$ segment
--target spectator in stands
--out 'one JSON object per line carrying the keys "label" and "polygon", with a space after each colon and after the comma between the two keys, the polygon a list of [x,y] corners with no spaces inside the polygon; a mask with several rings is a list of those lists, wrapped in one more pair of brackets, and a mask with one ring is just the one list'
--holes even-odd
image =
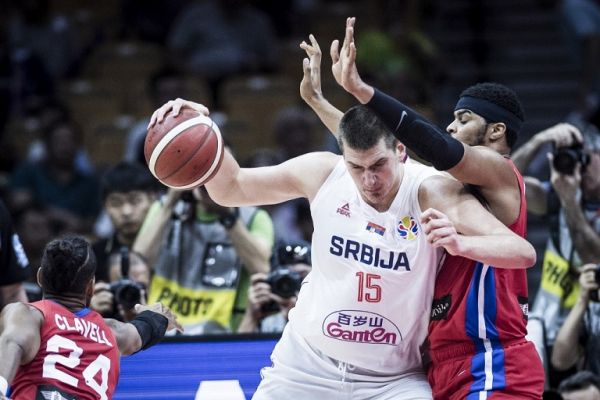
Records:
{"label": "spectator in stands", "polygon": [[583,364],[583,368],[600,375],[600,305],[598,296],[600,292],[597,278],[600,279],[600,264],[587,264],[582,267],[579,282],[581,289],[577,300],[560,329],[558,333],[554,344],[551,361],[552,366],[558,370],[566,370],[574,366]]}
{"label": "spectator in stands", "polygon": [[43,160],[36,162],[25,162],[18,166],[14,172],[9,185],[11,192],[11,205],[14,210],[21,211],[35,204],[44,205],[52,220],[60,224],[60,232],[90,232],[94,221],[100,209],[98,189],[98,181],[95,174],[79,171],[75,166],[76,153],[82,144],[82,134],[78,126],[72,121],[61,121],[44,132],[44,140],[48,155]]}
{"label": "spectator in stands", "polygon": [[197,334],[236,331],[246,307],[249,275],[268,271],[273,239],[273,225],[267,213],[254,207],[229,208],[219,206],[210,199],[203,186],[192,191],[180,192],[170,190],[164,200],[152,207],[136,240],[134,247],[148,262],[154,273],[149,290],[149,302],[159,301],[169,306],[184,325],[186,334]]}
{"label": "spectator in stands", "polygon": [[594,374],[588,371],[581,371],[563,381],[560,385],[558,390],[564,400],[600,400],[600,379]]}
{"label": "spectator in stands", "polygon": [[104,209],[108,215],[114,228],[114,233],[111,237],[97,241],[93,246],[97,258],[96,281],[110,282],[109,273],[109,259],[111,255],[118,254],[123,246],[131,248],[140,229],[150,207],[155,200],[157,195],[158,184],[147,168],[139,164],[124,162],[120,162],[105,172],[100,183],[100,188]]}
{"label": "spectator in stands", "polygon": [[[544,257],[541,284],[529,317],[541,319],[545,325],[546,343],[551,348],[558,332],[570,309],[576,304],[580,290],[577,278],[582,264],[600,262],[600,187],[600,136],[593,125],[586,125],[583,135],[576,126],[562,123],[549,128],[535,135],[512,155],[512,160],[524,174],[532,159],[544,144],[551,143],[555,146],[554,152],[548,155],[551,172],[550,182],[541,182],[537,177],[525,176],[528,211],[534,214],[547,216],[551,235],[548,240]],[[550,382],[553,387],[560,378],[550,369]]]}
{"label": "spectator in stands", "polygon": [[302,280],[307,276],[311,269],[311,245],[307,242],[280,241],[275,245],[271,262],[271,272],[268,274],[261,272],[251,275],[251,285],[248,291],[248,306],[238,329],[238,333],[249,333],[253,332],[268,333],[281,333],[288,320],[288,313],[295,305]]}
{"label": "spectator in stands", "polygon": [[0,199],[0,310],[7,304],[19,301],[22,302],[27,302],[27,297],[22,283],[29,278],[31,274],[27,257],[20,242],[19,237],[13,228],[11,217],[4,203]]}
{"label": "spectator in stands", "polygon": [[185,70],[205,77],[212,89],[212,109],[221,109],[219,93],[221,83],[226,79],[241,73],[271,72],[276,66],[277,62],[275,33],[268,17],[255,8],[246,0],[208,0],[193,2],[178,15],[167,38],[167,46],[173,54],[172,58],[176,65],[182,63]]}
{"label": "spectator in stands", "polygon": [[559,0],[559,6],[561,21],[561,26],[567,34],[569,49],[574,50],[573,59],[577,62],[578,68],[576,77],[579,81],[579,90],[576,108],[577,113],[586,118],[592,110],[600,105],[600,4],[593,0]]}
{"label": "spectator in stands", "polygon": [[[157,107],[174,98],[180,97],[189,92],[184,74],[175,69],[166,67],[161,69],[156,73],[151,76],[147,86],[148,96],[153,106]],[[124,160],[130,162],[137,162],[146,165],[143,149],[150,115],[135,123],[128,133],[124,153]]]}

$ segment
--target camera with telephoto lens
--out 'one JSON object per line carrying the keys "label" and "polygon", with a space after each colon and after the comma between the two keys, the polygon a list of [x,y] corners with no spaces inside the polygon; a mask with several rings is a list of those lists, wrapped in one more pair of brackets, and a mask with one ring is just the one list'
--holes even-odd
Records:
{"label": "camera with telephoto lens", "polygon": [[[311,265],[311,248],[309,243],[301,241],[295,242],[280,242],[275,246],[271,262],[271,271],[265,281],[270,285],[272,293],[286,299],[296,296],[300,289],[303,278],[301,274],[289,267],[299,263]],[[280,308],[274,301],[263,306],[263,311],[275,311]]]}
{"label": "camera with telephoto lens", "polygon": [[562,174],[568,175],[572,175],[577,164],[581,163],[582,173],[590,160],[589,155],[584,152],[583,143],[575,142],[571,146],[555,148],[553,155],[553,166],[555,170]]}
{"label": "camera with telephoto lens", "polygon": [[[115,309],[116,310],[119,304],[126,310],[132,310],[135,306],[137,304],[142,302],[142,296],[145,289],[144,285],[127,278],[122,278],[110,284],[110,289],[113,294]],[[129,249],[124,246],[120,249],[121,261],[121,271],[122,277],[127,277],[129,273],[130,258],[129,257]]]}
{"label": "camera with telephoto lens", "polygon": [[[597,302],[600,301],[599,295],[598,291],[600,290],[596,289],[590,291],[590,296],[589,294],[590,300]],[[600,264],[597,264],[594,273],[595,280],[596,284],[600,286]]]}

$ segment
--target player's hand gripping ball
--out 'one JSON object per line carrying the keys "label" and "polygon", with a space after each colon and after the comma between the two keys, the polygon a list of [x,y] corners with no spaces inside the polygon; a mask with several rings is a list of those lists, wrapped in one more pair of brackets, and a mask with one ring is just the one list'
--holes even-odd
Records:
{"label": "player's hand gripping ball", "polygon": [[154,124],[148,131],[145,139],[144,150],[145,159],[152,174],[161,182],[169,187],[182,190],[195,188],[208,182],[217,172],[223,159],[224,151],[224,143],[218,126],[208,117],[188,109],[182,109],[177,117],[173,117],[171,113],[166,115],[165,119],[160,123]]}

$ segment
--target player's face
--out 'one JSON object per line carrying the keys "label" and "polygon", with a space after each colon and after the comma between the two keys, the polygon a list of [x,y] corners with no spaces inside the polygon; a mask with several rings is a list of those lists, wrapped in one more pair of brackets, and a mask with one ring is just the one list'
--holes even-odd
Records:
{"label": "player's face", "polygon": [[152,195],[148,192],[134,190],[129,192],[115,192],[108,195],[105,201],[105,208],[117,232],[126,236],[131,236],[136,235],[141,225],[152,202]]}
{"label": "player's face", "polygon": [[403,171],[402,164],[405,155],[404,146],[400,144],[395,148],[390,148],[386,146],[385,142],[382,138],[375,146],[367,150],[357,150],[353,149],[348,146],[344,146],[344,157],[347,168],[363,199],[374,208],[379,211],[383,211],[387,210],[396,194],[399,187]]}
{"label": "player's face", "polygon": [[484,145],[488,126],[484,118],[466,109],[460,109],[454,112],[455,119],[448,125],[446,129],[454,138],[467,145],[471,146]]}

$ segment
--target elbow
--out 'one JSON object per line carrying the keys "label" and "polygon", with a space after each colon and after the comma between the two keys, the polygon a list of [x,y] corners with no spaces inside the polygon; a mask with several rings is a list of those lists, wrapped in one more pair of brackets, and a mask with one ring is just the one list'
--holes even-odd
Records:
{"label": "elbow", "polygon": [[560,345],[556,346],[556,343],[552,353],[550,363],[555,370],[564,371],[572,367],[576,363],[572,362],[569,362],[568,357],[564,354],[563,350]]}
{"label": "elbow", "polygon": [[529,268],[535,265],[537,260],[537,254],[534,247],[528,242],[527,241],[527,245],[523,255],[522,266],[523,264],[524,268]]}

